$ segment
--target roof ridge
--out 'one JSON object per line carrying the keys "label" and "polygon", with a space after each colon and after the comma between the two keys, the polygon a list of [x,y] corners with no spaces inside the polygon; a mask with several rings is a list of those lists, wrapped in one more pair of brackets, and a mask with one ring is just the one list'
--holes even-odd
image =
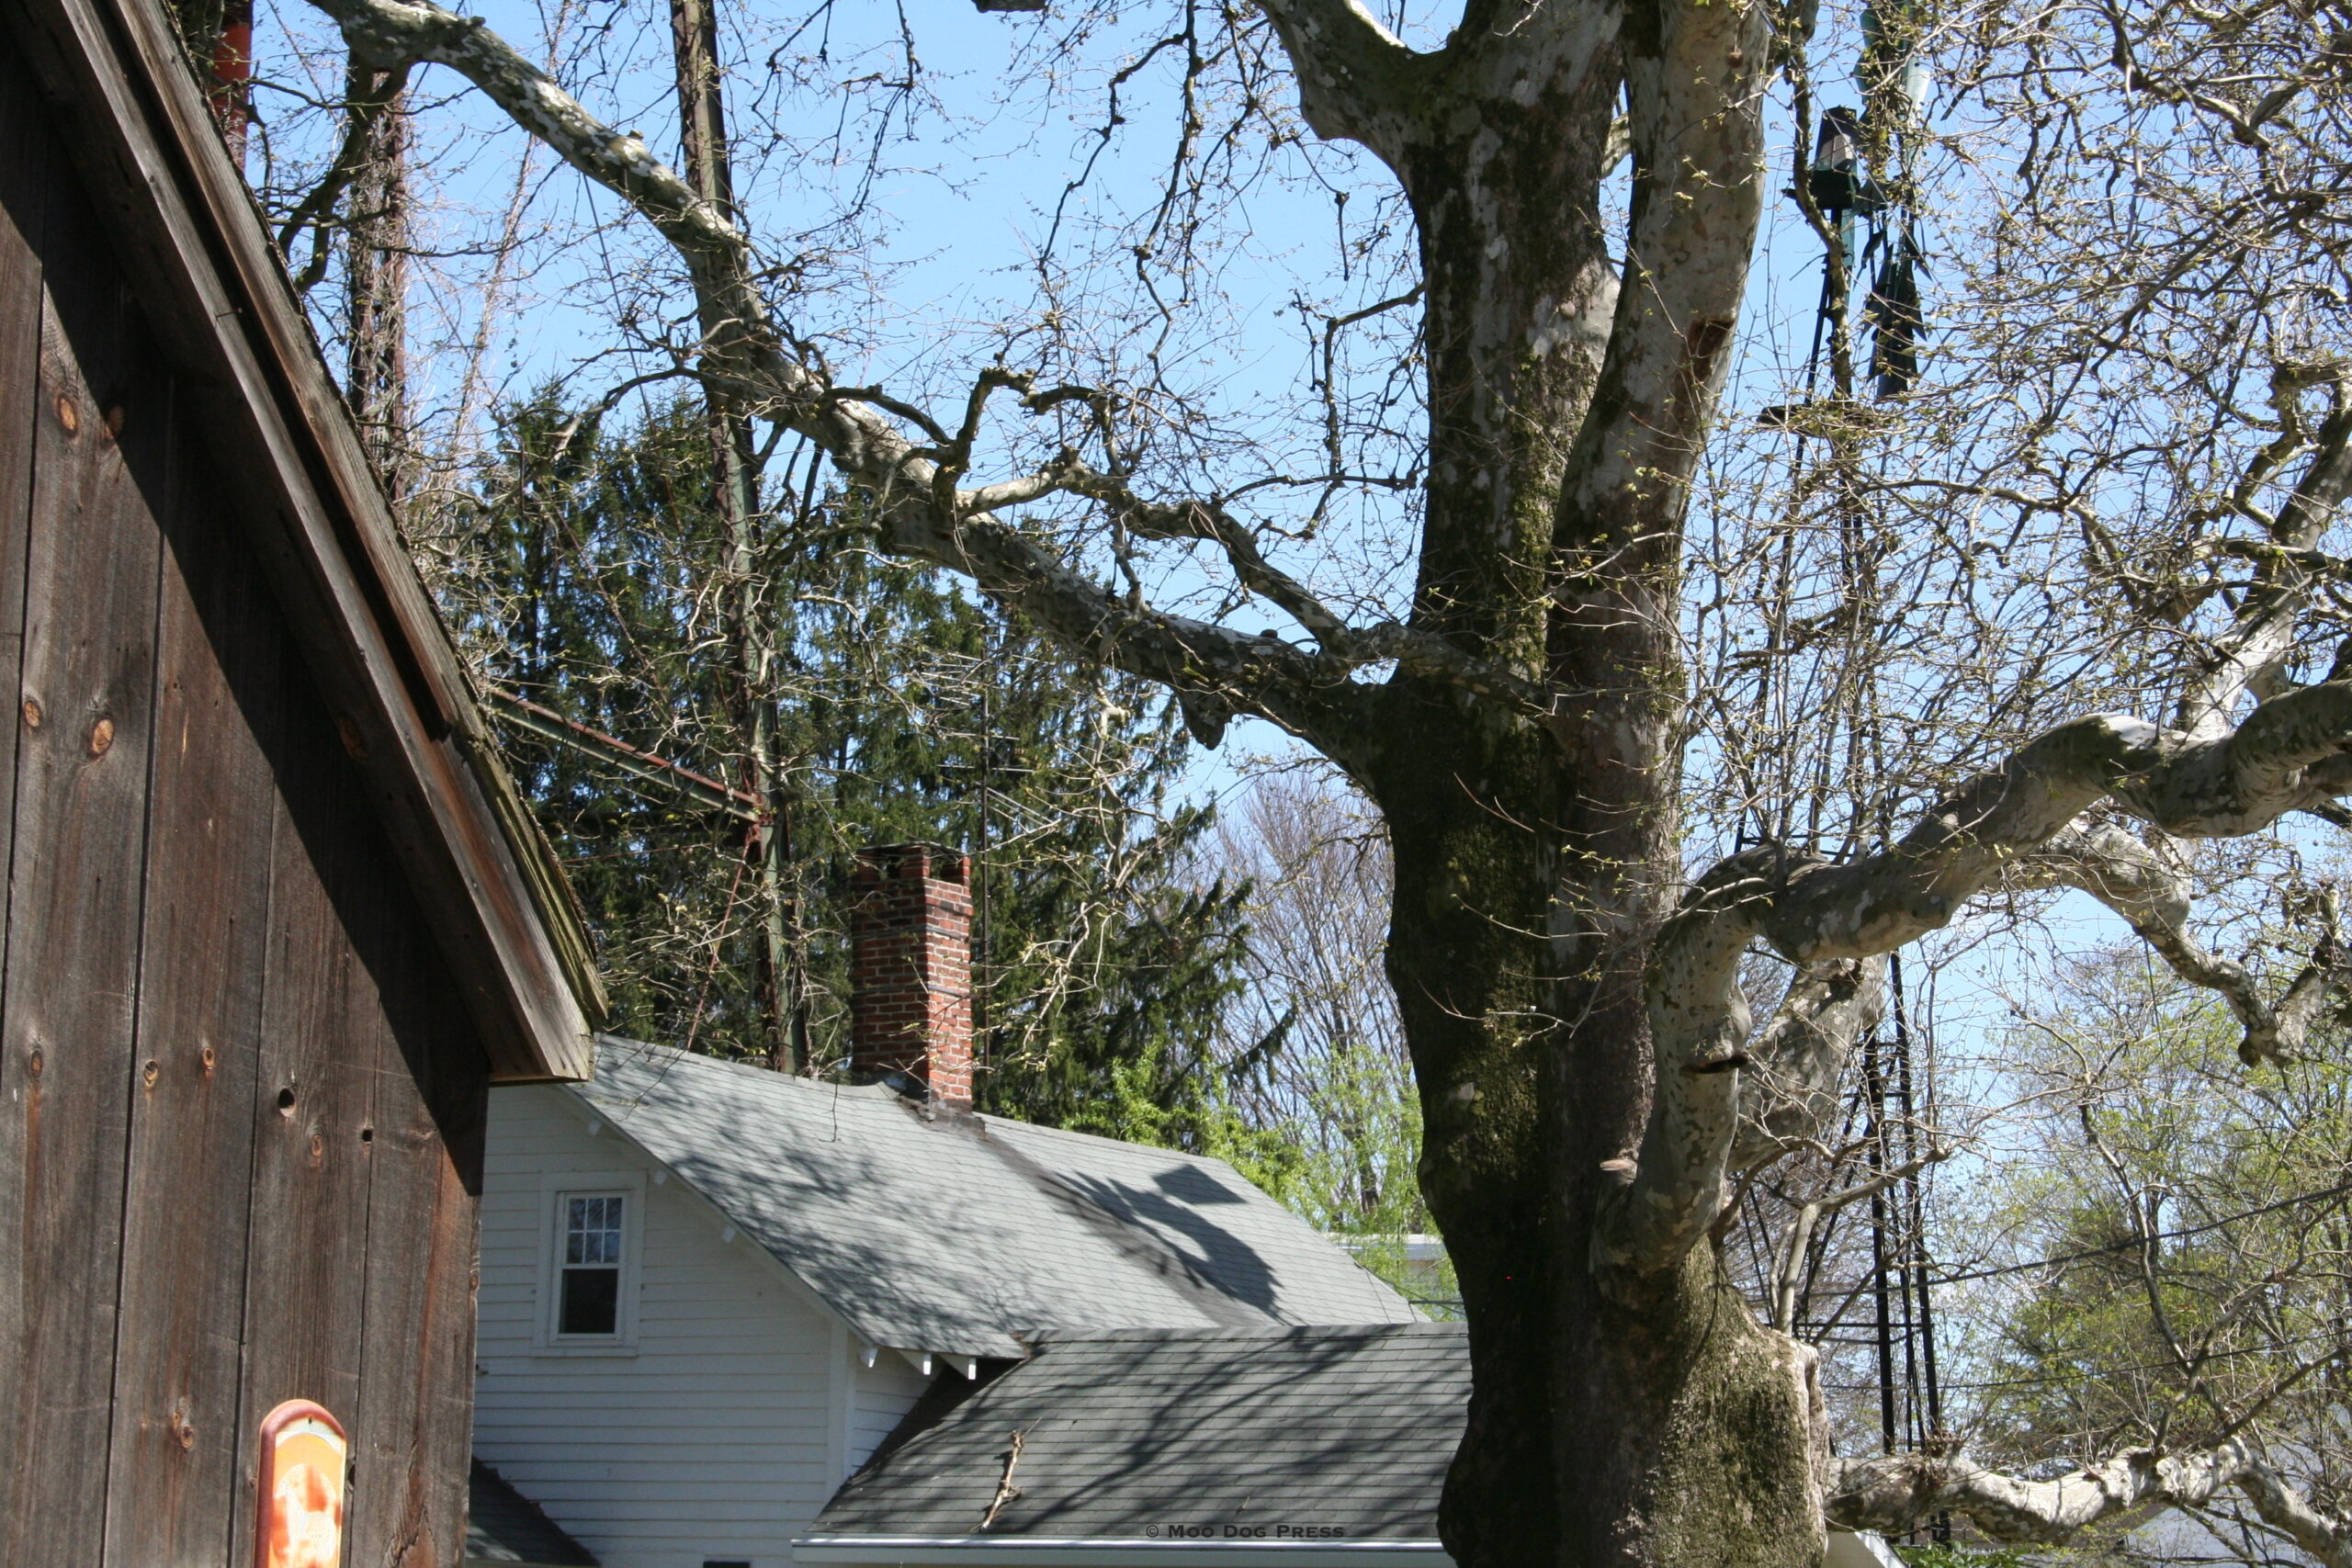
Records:
{"label": "roof ridge", "polygon": [[1419,1321],[1334,1325],[1267,1323],[1261,1325],[1188,1325],[1125,1327],[1098,1329],[1044,1329],[1022,1334],[1023,1342],[1037,1348],[1058,1344],[1120,1341],[1200,1340],[1251,1341],[1255,1340],[1386,1337],[1401,1334],[1418,1337],[1463,1337],[1467,1325],[1457,1320]]}
{"label": "roof ridge", "polygon": [[1073,1140],[1088,1144],[1118,1147],[1142,1148],[1196,1165],[1211,1166],[1239,1174],[1230,1162],[1223,1157],[1165,1145],[1148,1144],[1076,1129],[1033,1122],[989,1112],[977,1118],[991,1125],[1006,1125],[1049,1138]]}
{"label": "roof ridge", "polygon": [[[880,1082],[861,1085],[797,1074],[784,1074],[752,1062],[720,1057],[659,1042],[646,1041],[602,1031],[595,1036],[598,1043],[709,1064],[763,1082],[789,1082],[805,1090],[871,1092],[870,1098],[895,1100],[911,1106],[916,1103]],[[1186,1162],[1233,1170],[1230,1162],[1215,1156],[1074,1129],[1033,1122],[998,1113],[968,1112],[924,1119],[927,1125],[951,1126],[968,1122],[985,1130],[1002,1127],[1102,1146],[1144,1149]]]}

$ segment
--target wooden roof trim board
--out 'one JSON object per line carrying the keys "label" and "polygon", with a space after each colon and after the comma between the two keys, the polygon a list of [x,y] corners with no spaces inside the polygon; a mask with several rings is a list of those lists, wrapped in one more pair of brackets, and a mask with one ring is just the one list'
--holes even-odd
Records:
{"label": "wooden roof trim board", "polygon": [[206,391],[194,412],[220,456],[252,545],[322,688],[503,1081],[585,1077],[605,1006],[583,924],[556,861],[505,775],[459,663],[406,554],[346,412],[240,175],[231,164],[162,13],[150,0],[0,0],[66,126],[65,139],[174,367]]}

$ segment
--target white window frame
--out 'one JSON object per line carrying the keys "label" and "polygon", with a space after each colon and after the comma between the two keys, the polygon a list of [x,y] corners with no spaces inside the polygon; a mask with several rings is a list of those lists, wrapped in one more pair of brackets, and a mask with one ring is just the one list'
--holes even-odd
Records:
{"label": "white window frame", "polygon": [[[540,1232],[538,1282],[534,1316],[534,1354],[545,1356],[634,1356],[637,1350],[647,1185],[642,1171],[549,1173],[542,1178],[539,1199]],[[624,1198],[616,1334],[608,1336],[560,1335],[557,1330],[569,1198],[615,1196]]]}

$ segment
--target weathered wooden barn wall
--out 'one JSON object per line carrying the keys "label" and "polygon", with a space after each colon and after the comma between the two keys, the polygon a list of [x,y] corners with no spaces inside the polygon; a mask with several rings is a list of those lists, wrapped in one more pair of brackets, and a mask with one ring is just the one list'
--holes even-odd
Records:
{"label": "weathered wooden barn wall", "polygon": [[256,1424],[281,1399],[316,1398],[351,1428],[355,1463],[348,1565],[454,1563],[460,1533],[470,1410],[475,1213],[488,1067],[483,1047],[326,704],[227,498],[237,492],[198,425],[198,399],[165,360],[21,54],[0,35],[0,1568],[250,1563]]}

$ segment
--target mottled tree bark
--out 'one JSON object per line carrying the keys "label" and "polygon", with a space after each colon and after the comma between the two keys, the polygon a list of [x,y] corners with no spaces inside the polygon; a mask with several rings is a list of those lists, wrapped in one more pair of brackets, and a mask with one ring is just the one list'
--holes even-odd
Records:
{"label": "mottled tree bark", "polygon": [[[1388,113],[1317,121],[1372,144],[1399,174],[1419,222],[1427,303],[1431,474],[1413,626],[1538,684],[1548,716],[1537,720],[1466,700],[1453,683],[1408,670],[1382,693],[1379,750],[1357,769],[1387,820],[1397,868],[1390,955],[1424,1102],[1423,1184],[1462,1277],[1475,1365],[1472,1419],[1444,1498],[1444,1535],[1461,1561],[1481,1564],[1808,1564],[1822,1550],[1806,1352],[1761,1328],[1702,1247],[1663,1273],[1614,1283],[1590,1267],[1601,1201],[1638,1147],[1648,1111],[1649,1048],[1643,975],[1678,883],[1675,729],[1681,679],[1676,639],[1684,490],[1728,352],[1758,204],[1761,14],[1642,7],[1474,8],[1443,53],[1393,73]],[[1634,144],[1634,257],[1622,284],[1602,246],[1600,194],[1620,83],[1629,90]],[[1326,7],[1277,6],[1306,77],[1336,21]]]}
{"label": "mottled tree bark", "polygon": [[413,448],[406,356],[411,194],[407,165],[410,127],[402,96],[386,74],[355,63],[346,74],[353,130],[360,145],[348,187],[345,238],[347,326],[345,394],[373,467],[395,502],[412,488]]}

